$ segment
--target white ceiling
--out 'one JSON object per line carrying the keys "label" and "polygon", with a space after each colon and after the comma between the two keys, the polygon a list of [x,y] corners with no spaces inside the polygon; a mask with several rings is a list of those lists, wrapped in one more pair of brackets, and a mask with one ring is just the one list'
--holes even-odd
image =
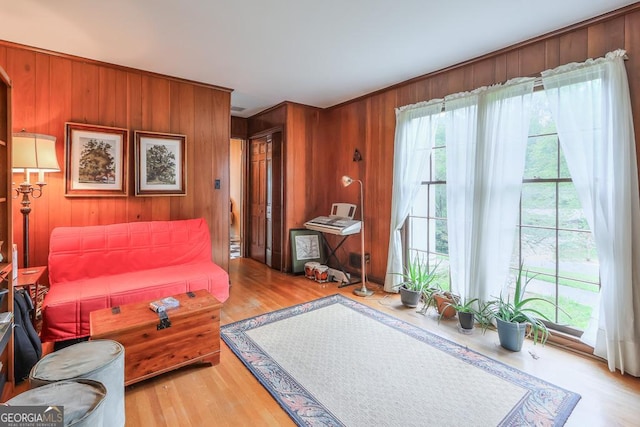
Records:
{"label": "white ceiling", "polygon": [[247,117],[283,101],[290,101],[318,107],[328,107],[403,81],[482,55],[636,2],[622,0],[394,0],[0,0],[0,39],[233,89],[232,105],[246,109],[233,115]]}

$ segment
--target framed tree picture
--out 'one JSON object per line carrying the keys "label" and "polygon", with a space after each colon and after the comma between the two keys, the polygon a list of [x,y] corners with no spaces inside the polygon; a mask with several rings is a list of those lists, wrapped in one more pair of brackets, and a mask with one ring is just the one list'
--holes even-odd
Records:
{"label": "framed tree picture", "polygon": [[69,122],[65,123],[65,197],[107,197],[126,196],[128,187],[127,173],[129,133],[127,129]]}
{"label": "framed tree picture", "polygon": [[305,263],[313,261],[318,262],[324,262],[324,244],[321,232],[304,228],[300,229],[290,229],[290,238],[292,262],[292,273],[303,273]]}
{"label": "framed tree picture", "polygon": [[186,139],[185,135],[141,131],[134,131],[135,149],[136,181],[136,196],[171,195],[186,195],[186,164],[185,159]]}

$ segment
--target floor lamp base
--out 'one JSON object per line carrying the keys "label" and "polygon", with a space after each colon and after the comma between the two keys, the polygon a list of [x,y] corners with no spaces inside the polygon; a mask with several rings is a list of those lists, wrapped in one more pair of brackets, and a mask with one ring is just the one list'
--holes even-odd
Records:
{"label": "floor lamp base", "polygon": [[366,297],[370,296],[374,294],[374,291],[368,289],[364,286],[358,289],[354,289],[353,292],[356,295],[362,297]]}

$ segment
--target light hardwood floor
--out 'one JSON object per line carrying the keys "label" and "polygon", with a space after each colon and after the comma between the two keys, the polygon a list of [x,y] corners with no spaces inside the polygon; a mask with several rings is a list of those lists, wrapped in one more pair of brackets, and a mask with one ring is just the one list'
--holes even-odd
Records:
{"label": "light hardwood floor", "polygon": [[[514,353],[501,349],[495,332],[490,330],[484,335],[477,331],[470,335],[462,335],[457,331],[455,320],[438,323],[434,314],[421,315],[402,306],[397,295],[387,294],[376,284],[369,285],[376,291],[372,297],[362,298],[352,295],[355,285],[338,289],[336,283],[321,285],[300,276],[281,274],[249,259],[238,259],[230,261],[231,295],[222,308],[221,323],[225,324],[328,295],[339,293],[450,339],[495,359],[559,386],[581,394],[582,398],[567,422],[566,426],[629,426],[640,425],[640,379],[609,372],[605,363],[548,345],[542,346],[526,342],[522,352]],[[293,422],[222,341],[221,363],[216,366],[199,366],[189,367],[128,387],[125,396],[127,426],[293,426]],[[490,406],[492,397],[489,389],[486,398]]]}

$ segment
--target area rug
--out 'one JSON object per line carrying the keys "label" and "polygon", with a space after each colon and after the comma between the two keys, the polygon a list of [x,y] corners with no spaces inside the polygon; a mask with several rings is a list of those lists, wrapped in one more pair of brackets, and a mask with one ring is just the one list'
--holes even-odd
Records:
{"label": "area rug", "polygon": [[225,342],[299,426],[520,426],[525,425],[562,426],[579,400],[580,396],[506,365],[434,334],[337,294],[313,301],[222,326],[221,335]]}

